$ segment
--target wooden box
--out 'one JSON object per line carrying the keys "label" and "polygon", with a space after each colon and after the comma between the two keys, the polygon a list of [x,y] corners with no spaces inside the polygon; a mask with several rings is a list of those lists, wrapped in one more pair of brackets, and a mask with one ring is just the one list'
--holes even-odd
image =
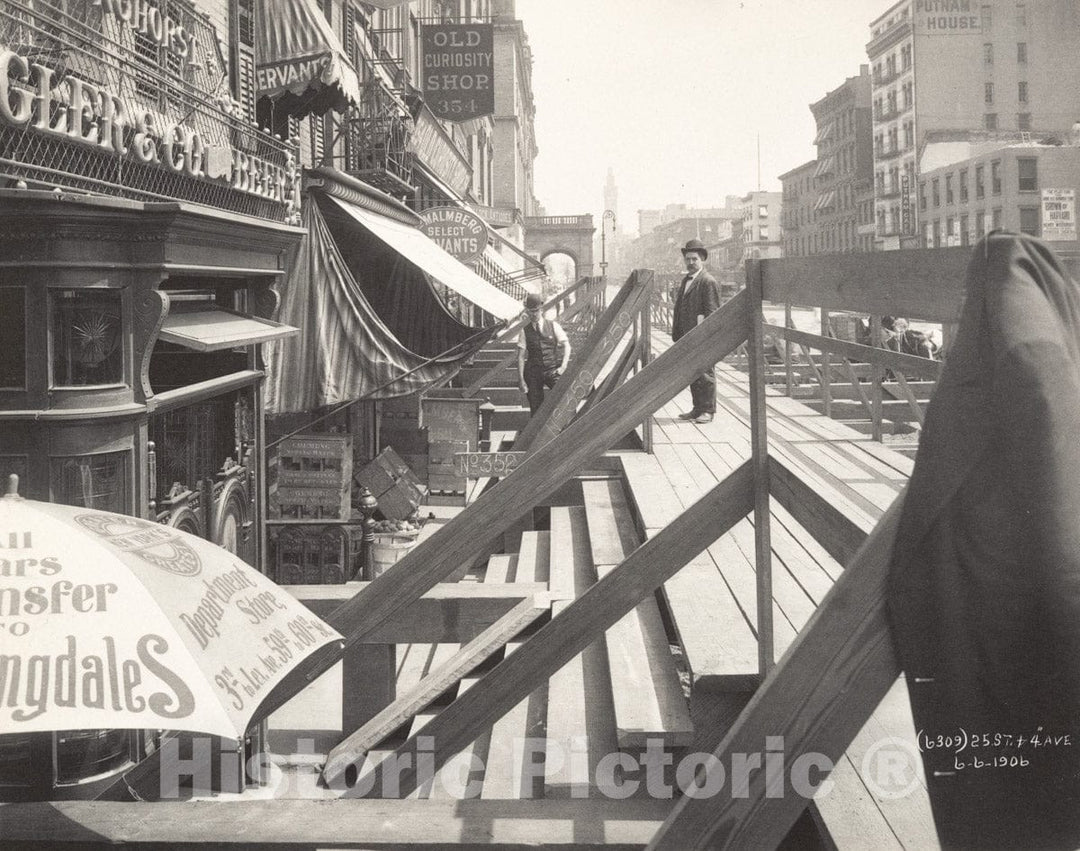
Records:
{"label": "wooden box", "polygon": [[276,448],[270,464],[269,501],[269,516],[300,519],[346,519],[350,516],[353,457],[352,436],[327,434],[298,435],[283,441]]}
{"label": "wooden box", "polygon": [[377,457],[355,474],[355,480],[358,485],[366,487],[379,502],[379,510],[386,519],[404,520],[414,513],[421,503],[425,494],[425,488],[402,458],[392,448],[388,447],[382,450]]}
{"label": "wooden box", "polygon": [[440,440],[429,443],[429,466],[428,485],[431,492],[443,494],[450,493],[465,493],[468,479],[459,474],[455,457],[456,453],[469,452],[469,442],[465,440]]}

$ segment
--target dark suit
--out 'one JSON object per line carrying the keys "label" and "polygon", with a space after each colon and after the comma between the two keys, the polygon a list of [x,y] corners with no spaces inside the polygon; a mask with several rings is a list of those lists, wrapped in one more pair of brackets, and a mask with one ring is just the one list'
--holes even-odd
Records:
{"label": "dark suit", "polygon": [[[702,269],[689,285],[684,278],[677,295],[673,311],[672,340],[677,341],[698,324],[697,315],[707,316],[720,307],[720,288],[717,282],[706,270]],[[711,365],[703,374],[692,382],[690,386],[694,411],[700,413],[705,412],[714,413],[716,404],[715,393],[715,376]]]}

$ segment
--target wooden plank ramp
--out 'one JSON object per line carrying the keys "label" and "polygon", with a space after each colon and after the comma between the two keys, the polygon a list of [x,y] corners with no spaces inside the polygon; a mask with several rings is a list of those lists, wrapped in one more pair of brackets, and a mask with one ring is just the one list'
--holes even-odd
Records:
{"label": "wooden plank ramp", "polygon": [[[665,630],[655,599],[647,598],[606,632],[606,643],[615,713],[617,741],[620,747],[644,748],[649,740],[662,741],[665,746],[690,745],[693,734],[687,702],[683,694]],[[614,570],[639,543],[621,480],[610,479],[584,482],[583,489],[593,563],[599,579]]]}

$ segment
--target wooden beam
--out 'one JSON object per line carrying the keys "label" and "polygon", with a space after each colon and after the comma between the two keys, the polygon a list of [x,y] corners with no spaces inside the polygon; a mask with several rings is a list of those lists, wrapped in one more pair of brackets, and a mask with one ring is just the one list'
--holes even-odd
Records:
{"label": "wooden beam", "polygon": [[11,804],[4,805],[4,845],[47,851],[109,847],[124,844],[139,848],[200,849],[226,847],[235,851],[349,846],[371,849],[445,849],[456,844],[471,847],[490,845],[504,851],[535,849],[539,838],[563,851],[605,847],[643,847],[671,808],[671,800],[594,798],[589,800],[525,800],[519,801],[449,800],[264,800],[149,803],[110,803],[87,801]]}
{"label": "wooden beam", "polygon": [[707,366],[724,357],[743,341],[748,323],[748,299],[742,291],[595,407],[570,425],[559,438],[531,453],[512,476],[507,477],[462,510],[455,520],[426,539],[326,619],[352,643],[384,627],[424,593],[461,566],[487,554],[489,542],[633,428],[638,423],[685,388]]}
{"label": "wooden beam", "polygon": [[885,349],[812,334],[795,329],[766,324],[765,332],[774,333],[803,346],[842,355],[848,358],[880,365],[895,370],[902,370],[935,380],[939,379],[943,366],[942,362]]}
{"label": "wooden beam", "polygon": [[[607,574],[482,679],[424,728],[424,735],[432,737],[435,771],[583,650],[684,565],[753,510],[753,480],[750,462],[746,462],[680,515],[668,527],[636,549],[620,566]],[[417,784],[417,739],[409,738],[395,754],[400,794],[408,795]],[[374,786],[381,789],[383,767],[375,768]]]}
{"label": "wooden beam", "polygon": [[[767,736],[783,744],[783,765],[790,767],[803,754],[818,754],[835,765],[901,672],[891,642],[885,607],[886,581],[903,498],[894,503],[816,610],[779,665],[769,675],[713,754],[726,771],[737,757],[761,754]],[[709,848],[776,848],[810,801],[786,784],[782,796],[767,795],[765,770],[749,773],[747,794],[731,794],[730,788],[711,796],[681,797],[648,848],[678,851]]]}
{"label": "wooden beam", "polygon": [[861,528],[830,501],[808,485],[773,454],[769,459],[770,490],[772,495],[809,533],[829,554],[841,564],[847,564],[863,543],[869,530]]}
{"label": "wooden beam", "polygon": [[936,322],[956,322],[959,318],[964,295],[966,271],[972,248],[926,249],[762,260],[763,296],[766,301],[865,313],[872,315],[890,315]]}
{"label": "wooden beam", "polygon": [[[551,602],[546,583],[439,583],[411,602],[399,618],[386,622],[379,628],[367,632],[359,643],[371,644],[446,643],[463,643],[471,640],[524,600],[535,596],[543,602]],[[284,586],[290,593],[320,617],[327,617],[369,583],[350,583],[343,585]]]}
{"label": "wooden beam", "polygon": [[444,665],[419,681],[415,686],[395,700],[336,746],[328,755],[325,771],[330,776],[340,776],[350,765],[358,764],[368,751],[399,728],[410,718],[432,702],[441,694],[468,674],[478,665],[504,646],[519,633],[549,611],[550,603],[527,598],[522,601],[460,650]]}
{"label": "wooden beam", "polygon": [[515,450],[534,451],[559,435],[573,421],[579,405],[590,391],[608,359],[633,322],[643,303],[647,303],[651,291],[654,275],[651,270],[635,270],[605,310],[601,313],[577,356],[573,357],[567,370],[552,389],[545,393],[543,404],[514,441]]}
{"label": "wooden beam", "polygon": [[752,463],[754,478],[754,517],[757,637],[758,641],[758,673],[763,678],[774,665],[773,608],[769,495],[770,491],[766,404],[765,392],[766,370],[764,347],[764,325],[761,307],[762,285],[760,261],[748,261],[747,266],[747,291],[754,305],[749,318],[748,348],[750,371],[749,393]]}

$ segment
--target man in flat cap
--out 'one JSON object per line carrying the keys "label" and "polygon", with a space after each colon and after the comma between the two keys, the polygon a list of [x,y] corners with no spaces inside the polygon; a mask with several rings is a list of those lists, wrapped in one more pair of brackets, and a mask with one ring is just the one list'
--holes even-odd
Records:
{"label": "man in flat cap", "polygon": [[566,368],[569,360],[571,348],[568,337],[559,323],[544,316],[542,295],[530,293],[526,296],[524,307],[528,319],[519,336],[518,349],[519,390],[527,395],[531,415],[535,414],[543,402],[545,389],[553,387]]}
{"label": "man in flat cap", "polygon": [[[695,327],[720,306],[720,289],[718,283],[705,269],[704,264],[708,256],[707,249],[699,239],[690,239],[682,249],[683,256],[687,271],[679,289],[674,306],[671,338],[675,342]],[[716,399],[714,367],[710,366],[690,384],[692,407],[690,411],[680,414],[680,418],[702,424],[712,422],[715,413]]]}

